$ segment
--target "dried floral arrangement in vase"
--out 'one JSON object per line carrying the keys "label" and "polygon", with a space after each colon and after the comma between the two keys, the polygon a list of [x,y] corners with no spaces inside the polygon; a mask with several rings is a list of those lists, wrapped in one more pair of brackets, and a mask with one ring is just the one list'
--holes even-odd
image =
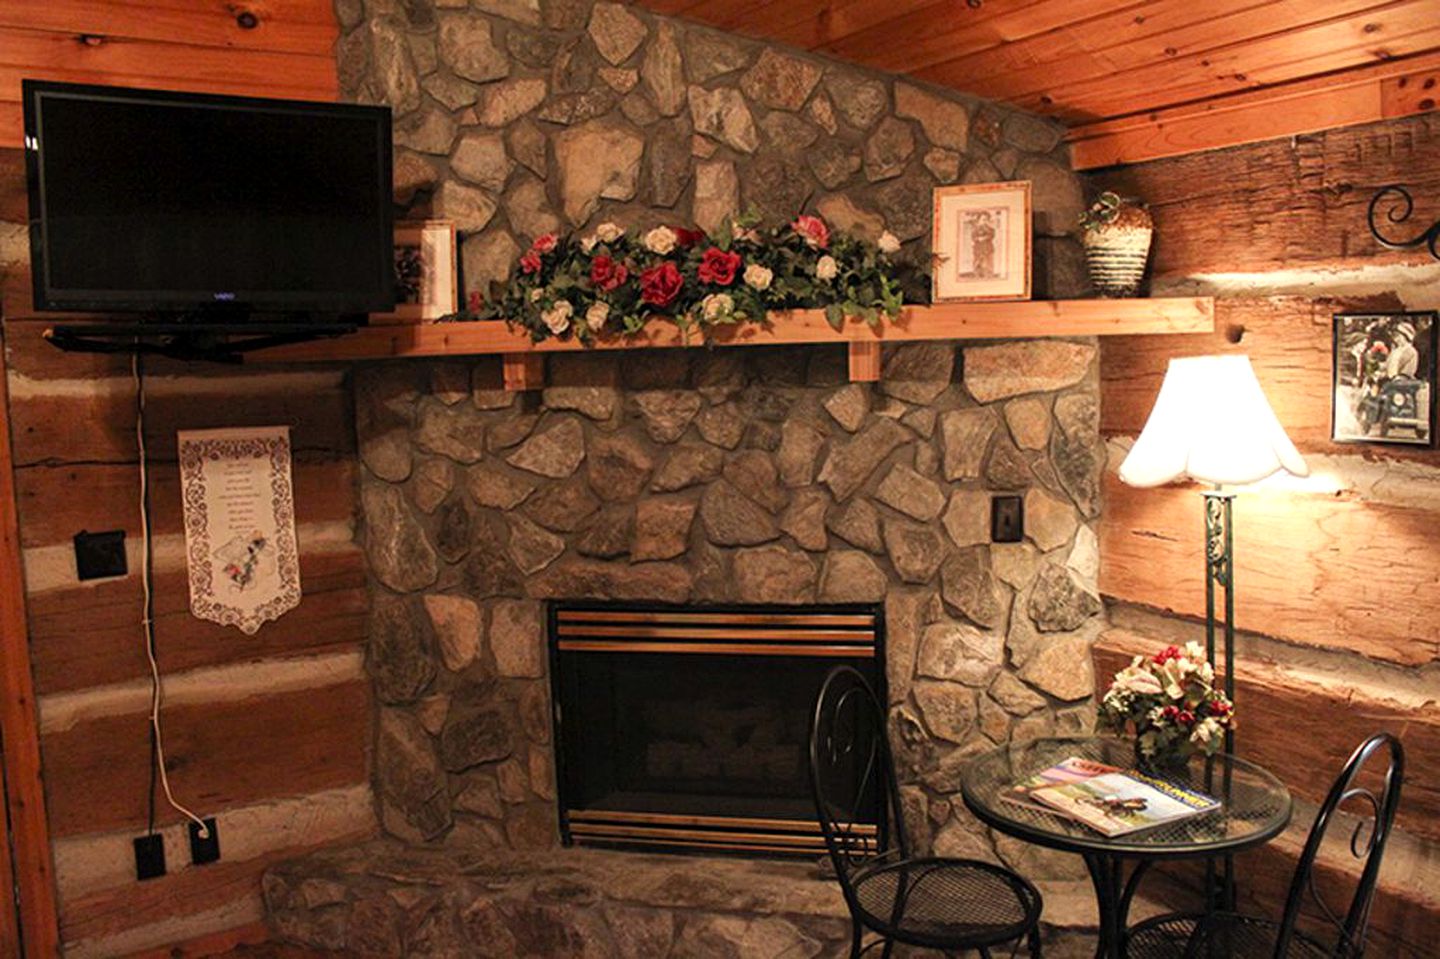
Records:
{"label": "dried floral arrangement in vase", "polygon": [[1136,759],[1143,765],[1167,766],[1183,762],[1194,754],[1213,755],[1223,747],[1226,733],[1235,727],[1233,704],[1215,684],[1215,672],[1199,643],[1190,642],[1183,649],[1169,645],[1152,657],[1135,656],[1130,665],[1118,672],[1100,704],[1099,721],[1117,733],[1132,731],[1136,738]]}
{"label": "dried floral arrangement in vase", "polygon": [[1082,240],[1089,274],[1096,291],[1105,297],[1132,297],[1138,294],[1146,266],[1153,236],[1153,219],[1142,202],[1108,191],[1099,195],[1094,203],[1081,214]]}

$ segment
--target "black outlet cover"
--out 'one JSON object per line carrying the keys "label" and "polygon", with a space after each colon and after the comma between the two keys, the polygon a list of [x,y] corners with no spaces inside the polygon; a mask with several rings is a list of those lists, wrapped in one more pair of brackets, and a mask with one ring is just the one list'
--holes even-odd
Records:
{"label": "black outlet cover", "polygon": [[78,580],[82,581],[92,579],[125,576],[128,571],[125,547],[125,532],[121,530],[94,533],[82,531],[73,536]]}
{"label": "black outlet cover", "polygon": [[163,838],[159,833],[137,837],[133,840],[136,864],[137,880],[142,881],[163,876],[166,872]]}
{"label": "black outlet cover", "polygon": [[204,820],[206,831],[206,837],[201,837],[200,828],[193,820],[189,824],[189,838],[192,863],[196,865],[203,865],[217,861],[220,857],[220,850],[216,820],[212,817]]}
{"label": "black outlet cover", "polygon": [[1023,498],[1017,495],[1002,495],[992,497],[991,524],[991,541],[997,543],[1013,543],[1020,542],[1024,535],[1023,508]]}

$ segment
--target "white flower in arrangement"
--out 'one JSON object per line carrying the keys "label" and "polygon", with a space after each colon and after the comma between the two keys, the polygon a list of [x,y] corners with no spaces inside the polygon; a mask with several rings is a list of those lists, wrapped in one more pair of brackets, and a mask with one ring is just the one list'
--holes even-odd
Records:
{"label": "white flower in arrangement", "polygon": [[612,222],[608,221],[597,226],[596,234],[600,241],[607,243],[613,243],[619,239],[625,232],[624,228]]}
{"label": "white flower in arrangement", "polygon": [[1223,727],[1214,717],[1204,719],[1197,723],[1191,735],[1192,741],[1202,745],[1208,744],[1223,737]]}
{"label": "white flower in arrangement", "polygon": [[1143,695],[1152,695],[1161,693],[1163,688],[1157,679],[1138,663],[1118,672],[1115,677],[1115,686],[1126,691]]}
{"label": "white flower in arrangement", "polygon": [[759,263],[751,263],[746,268],[743,275],[744,282],[755,290],[763,291],[769,288],[773,279],[773,271]]}
{"label": "white flower in arrangement", "polygon": [[529,294],[529,298],[532,303],[538,303],[543,297],[545,291],[541,288],[533,288]]}
{"label": "white flower in arrangement", "polygon": [[560,299],[550,309],[543,312],[541,317],[544,324],[553,334],[558,335],[564,332],[569,328],[571,318],[573,314],[573,306],[568,300]]}
{"label": "white flower in arrangement", "polygon": [[583,253],[590,254],[598,243],[600,239],[596,234],[592,233],[581,238],[580,244]]}
{"label": "white flower in arrangement", "polygon": [[715,293],[707,296],[701,302],[702,313],[705,319],[712,320],[725,317],[732,313],[734,308],[733,298],[727,293]]}
{"label": "white flower in arrangement", "polygon": [[596,302],[587,309],[585,316],[586,325],[592,331],[598,331],[606,324],[610,311],[610,306],[603,302]]}
{"label": "white flower in arrangement", "polygon": [[891,254],[899,251],[901,247],[901,243],[896,235],[887,230],[882,232],[878,240],[878,247],[882,253]]}
{"label": "white flower in arrangement", "polygon": [[760,234],[754,228],[736,228],[733,235],[735,240],[756,243],[763,242]]}
{"label": "white flower in arrangement", "polygon": [[838,271],[838,265],[834,257],[827,255],[823,255],[817,261],[815,267],[815,274],[818,279],[827,281],[834,279]]}
{"label": "white flower in arrangement", "polygon": [[673,251],[678,241],[676,233],[667,226],[659,226],[649,231],[644,238],[644,246],[652,252],[664,256]]}

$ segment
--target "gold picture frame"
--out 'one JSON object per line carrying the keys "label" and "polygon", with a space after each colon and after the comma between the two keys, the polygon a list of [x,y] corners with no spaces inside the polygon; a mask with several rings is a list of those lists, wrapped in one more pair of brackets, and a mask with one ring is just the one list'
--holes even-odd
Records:
{"label": "gold picture frame", "polygon": [[1028,180],[936,187],[933,194],[932,223],[932,301],[939,302],[1026,300],[1031,298],[1032,247],[1031,232],[1031,184]]}
{"label": "gold picture frame", "polygon": [[459,304],[456,227],[453,221],[438,219],[396,222],[394,230],[396,281],[396,308],[391,312],[370,315],[371,324],[404,324],[429,322],[457,312]]}

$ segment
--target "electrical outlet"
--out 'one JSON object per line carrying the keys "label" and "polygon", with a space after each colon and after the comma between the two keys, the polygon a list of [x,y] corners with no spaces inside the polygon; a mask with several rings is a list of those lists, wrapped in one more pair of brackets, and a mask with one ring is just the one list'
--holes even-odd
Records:
{"label": "electrical outlet", "polygon": [[206,835],[202,837],[200,833],[200,828],[193,820],[189,824],[189,839],[192,863],[196,865],[203,865],[217,861],[220,857],[220,848],[216,820],[212,817],[204,820]]}
{"label": "electrical outlet", "polygon": [[1001,495],[992,497],[991,522],[991,541],[997,543],[1019,543],[1024,537],[1023,499],[1016,495]]}
{"label": "electrical outlet", "polygon": [[81,531],[74,536],[74,545],[77,575],[80,581],[101,578],[127,575],[127,561],[125,549],[125,534],[123,529],[96,533]]}
{"label": "electrical outlet", "polygon": [[137,880],[142,881],[166,875],[165,855],[163,838],[159,833],[137,837],[133,839]]}

